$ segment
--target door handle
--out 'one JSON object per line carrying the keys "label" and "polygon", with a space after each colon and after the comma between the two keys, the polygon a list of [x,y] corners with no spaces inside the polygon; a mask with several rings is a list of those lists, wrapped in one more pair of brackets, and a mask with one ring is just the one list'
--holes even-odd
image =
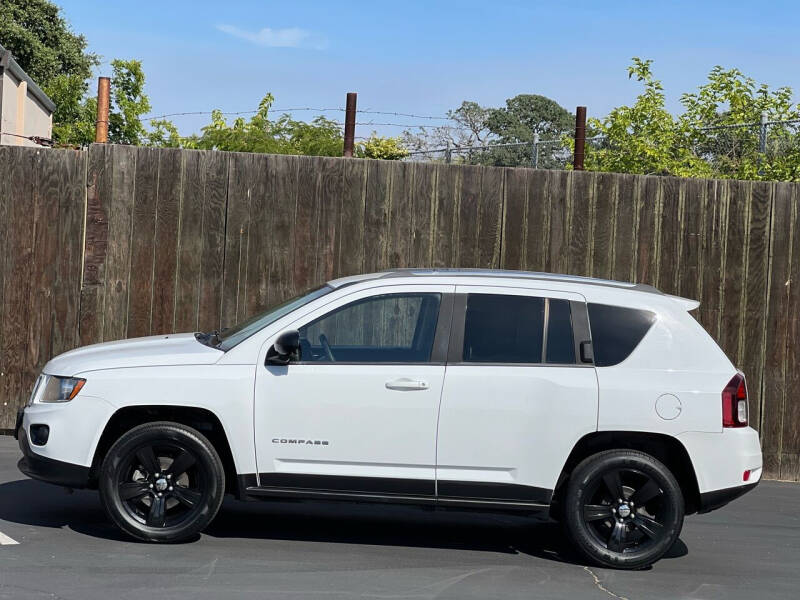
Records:
{"label": "door handle", "polygon": [[387,389],[401,391],[416,391],[429,389],[427,382],[419,380],[413,380],[405,378],[395,380],[386,382],[385,386]]}

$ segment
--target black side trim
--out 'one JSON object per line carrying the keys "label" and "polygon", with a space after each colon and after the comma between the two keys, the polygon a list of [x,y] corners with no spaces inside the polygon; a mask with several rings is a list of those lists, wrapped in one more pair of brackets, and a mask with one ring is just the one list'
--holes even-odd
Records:
{"label": "black side trim", "polygon": [[303,491],[345,493],[356,494],[374,494],[385,495],[433,497],[435,493],[435,480],[428,480],[393,478],[336,476],[326,475],[312,475],[285,473],[259,473],[260,489],[270,488],[287,489]]}
{"label": "black side trim", "polygon": [[715,510],[724,506],[733,500],[754,489],[760,481],[759,482],[717,490],[700,494],[700,507],[697,514],[706,513]]}
{"label": "black side trim", "polygon": [[255,484],[255,474],[238,476],[241,497],[276,498],[303,500],[348,501],[422,505],[473,510],[528,511],[548,510],[554,490],[522,485],[476,482],[438,481],[439,496],[434,496],[434,481],[413,479],[311,475],[284,473],[263,473],[259,475],[261,486]]}
{"label": "black side trim", "polygon": [[25,430],[20,428],[18,432],[20,448],[24,456],[18,463],[18,468],[22,473],[31,478],[62,486],[73,488],[83,488],[88,487],[90,468],[40,456],[31,451]]}
{"label": "black side trim", "polygon": [[436,501],[433,496],[412,496],[396,494],[389,494],[354,492],[340,492],[336,491],[293,488],[265,487],[248,487],[246,493],[252,497],[261,497],[300,500],[368,502],[396,504],[434,505]]}
{"label": "black side trim", "polygon": [[445,481],[439,480],[437,486],[439,499],[453,499],[473,501],[504,502],[515,502],[541,504],[549,504],[552,498],[553,490],[517,484],[459,481]]}

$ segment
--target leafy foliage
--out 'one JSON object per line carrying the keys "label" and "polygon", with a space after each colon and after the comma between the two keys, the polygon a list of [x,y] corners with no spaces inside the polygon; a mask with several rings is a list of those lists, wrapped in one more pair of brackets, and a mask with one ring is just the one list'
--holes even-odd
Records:
{"label": "leafy foliage", "polygon": [[[202,128],[202,135],[182,139],[179,145],[183,147],[245,152],[326,156],[342,156],[343,136],[338,124],[321,116],[316,118],[310,123],[295,120],[285,114],[274,120],[270,119],[269,110],[274,100],[272,94],[267,94],[262,100],[256,114],[248,120],[237,118],[230,126],[220,111],[213,111],[210,124]],[[168,126],[160,125],[156,128],[160,135],[166,135],[166,139],[174,141],[177,137]]]}
{"label": "leafy foliage", "polygon": [[359,144],[356,149],[356,155],[361,158],[388,160],[399,160],[408,156],[409,152],[405,147],[400,137],[382,137],[373,132],[369,139]]}
{"label": "leafy foliage", "polygon": [[590,119],[588,126],[594,133],[604,135],[605,139],[597,146],[587,146],[586,169],[617,172],[702,177],[778,180],[800,180],[800,136],[795,126],[775,123],[769,127],[766,152],[760,152],[760,120],[763,112],[769,121],[800,119],[800,109],[791,102],[792,90],[786,86],[771,91],[766,84],[758,84],[738,70],[715,67],[708,76],[708,81],[695,92],[683,94],[681,100],[685,112],[676,118],[666,109],[662,83],[653,77],[650,60],[634,59],[627,73],[643,84],[644,89],[633,105],[615,108],[604,120]]}
{"label": "leafy foliage", "polygon": [[[530,143],[534,141],[534,134],[538,134],[540,140],[548,140],[557,139],[574,128],[574,116],[555,101],[544,96],[533,94],[520,94],[506,101],[506,107],[490,109],[487,125],[499,144],[525,143],[525,146],[492,148],[479,159],[481,163],[495,165],[531,165],[533,148]],[[563,159],[560,146],[539,144],[538,164],[542,168],[553,168],[563,165]]]}

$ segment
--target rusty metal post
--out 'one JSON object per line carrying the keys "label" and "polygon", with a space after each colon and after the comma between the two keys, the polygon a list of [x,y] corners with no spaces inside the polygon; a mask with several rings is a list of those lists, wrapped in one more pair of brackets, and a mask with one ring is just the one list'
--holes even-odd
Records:
{"label": "rusty metal post", "polygon": [[107,143],[108,139],[109,112],[110,100],[110,77],[98,77],[98,84],[97,109],[96,131],[95,142],[102,143]]}
{"label": "rusty metal post", "polygon": [[356,115],[357,95],[355,92],[348,92],[346,99],[346,109],[345,120],[343,157],[353,157],[354,150],[355,128]]}
{"label": "rusty metal post", "polygon": [[586,106],[578,106],[576,110],[575,146],[574,151],[573,166],[574,170],[584,170],[585,143],[586,131]]}

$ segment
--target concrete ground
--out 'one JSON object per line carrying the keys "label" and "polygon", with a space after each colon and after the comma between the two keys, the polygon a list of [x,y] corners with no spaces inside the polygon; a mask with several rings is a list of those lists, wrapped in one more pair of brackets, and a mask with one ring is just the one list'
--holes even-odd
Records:
{"label": "concrete ground", "polygon": [[765,482],[749,494],[713,514],[688,517],[679,541],[667,557],[646,571],[628,572],[585,567],[571,552],[557,525],[533,523],[519,518],[438,513],[416,509],[337,505],[226,502],[215,522],[199,540],[181,545],[153,545],[130,541],[111,524],[102,511],[96,492],[78,492],[68,496],[62,489],[25,478],[15,467],[20,454],[14,439],[0,435],[0,599],[95,599],[184,598],[217,600],[223,598],[266,599],[345,598],[388,599],[477,598],[620,599],[690,598],[695,599],[800,598],[800,484]]}

